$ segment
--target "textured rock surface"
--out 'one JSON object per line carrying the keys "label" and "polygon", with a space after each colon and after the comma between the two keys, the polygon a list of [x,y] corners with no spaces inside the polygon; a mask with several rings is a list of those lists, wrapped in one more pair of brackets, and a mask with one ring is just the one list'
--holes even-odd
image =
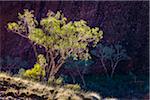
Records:
{"label": "textured rock surface", "polygon": [[92,98],[94,97],[93,96],[97,98],[97,100],[101,100],[101,97],[96,93],[89,93],[78,91],[73,90],[61,87],[53,87],[47,86],[43,84],[43,85],[39,83],[33,82],[28,80],[24,80],[20,78],[15,77],[11,77],[5,74],[1,74],[0,72],[0,99],[3,100],[15,100],[13,99],[22,100],[26,99],[29,100],[96,100]]}

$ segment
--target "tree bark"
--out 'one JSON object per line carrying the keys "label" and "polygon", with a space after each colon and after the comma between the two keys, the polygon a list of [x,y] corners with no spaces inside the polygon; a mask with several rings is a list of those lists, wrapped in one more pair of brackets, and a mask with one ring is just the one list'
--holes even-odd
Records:
{"label": "tree bark", "polygon": [[75,79],[73,75],[69,72],[70,75],[72,79],[73,83],[75,83]]}
{"label": "tree bark", "polygon": [[[52,51],[48,50],[49,51],[45,51],[47,52],[46,59],[48,63],[47,68],[45,71],[46,71],[46,80],[48,80],[48,79],[51,75],[50,76],[51,72],[51,70],[54,68],[51,68],[55,65],[53,65],[54,61]],[[50,60],[49,58],[50,56]]]}
{"label": "tree bark", "polygon": [[106,75],[107,77],[108,79],[109,77],[109,76],[106,66],[105,66],[103,58],[100,59],[103,67]]}
{"label": "tree bark", "polygon": [[59,70],[64,63],[64,62],[63,60],[60,64],[56,65],[54,70],[53,71],[52,76],[56,76],[55,75]]}
{"label": "tree bark", "polygon": [[113,67],[112,70],[111,74],[111,78],[112,78],[116,68],[119,62],[119,60],[117,61],[116,62]]}
{"label": "tree bark", "polygon": [[82,81],[83,85],[83,87],[86,87],[86,83],[83,76],[80,71],[78,67],[77,70]]}

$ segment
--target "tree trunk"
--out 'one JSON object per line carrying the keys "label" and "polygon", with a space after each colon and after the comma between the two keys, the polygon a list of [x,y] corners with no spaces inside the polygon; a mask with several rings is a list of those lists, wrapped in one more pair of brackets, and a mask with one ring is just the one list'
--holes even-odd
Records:
{"label": "tree trunk", "polygon": [[73,75],[69,72],[70,75],[72,79],[73,83],[75,83],[75,79]]}
{"label": "tree trunk", "polygon": [[52,72],[53,67],[52,69],[53,65],[51,61],[49,65],[47,65],[46,71],[45,69],[46,75],[46,79],[48,82],[49,77],[53,76],[52,75],[51,76]]}
{"label": "tree trunk", "polygon": [[30,43],[32,46],[34,53],[36,59],[37,59],[38,53],[37,52],[36,45],[34,45],[31,41]]}
{"label": "tree trunk", "polygon": [[58,64],[54,66],[54,68],[52,72],[52,76],[56,76],[54,75],[57,74],[57,73],[64,63],[65,61],[64,60],[62,61]]}
{"label": "tree trunk", "polygon": [[119,62],[120,61],[116,61],[116,62],[113,67],[112,70],[111,74],[111,78],[112,78],[116,68]]}
{"label": "tree trunk", "polygon": [[[56,59],[58,55],[56,53],[54,50],[49,50],[47,51],[48,53],[46,58],[48,62],[49,60],[48,66],[48,70],[46,70],[47,74],[46,78],[48,79],[50,77],[55,76],[55,75],[59,70],[64,63],[63,55],[58,58],[60,59]],[[50,57],[50,60],[47,58]],[[57,60],[57,61],[56,62],[56,60]]]}
{"label": "tree trunk", "polygon": [[108,79],[109,77],[109,76],[106,66],[105,66],[103,58],[101,59],[100,60],[104,69],[105,73]]}
{"label": "tree trunk", "polygon": [[50,53],[49,57],[50,55],[50,59],[47,72],[48,76],[47,74],[47,78],[51,77],[53,73],[55,67],[55,63],[54,59],[53,52],[49,50],[49,55]]}
{"label": "tree trunk", "polygon": [[83,87],[86,87],[86,83],[83,76],[78,68],[77,69],[77,70],[82,81],[83,85]]}

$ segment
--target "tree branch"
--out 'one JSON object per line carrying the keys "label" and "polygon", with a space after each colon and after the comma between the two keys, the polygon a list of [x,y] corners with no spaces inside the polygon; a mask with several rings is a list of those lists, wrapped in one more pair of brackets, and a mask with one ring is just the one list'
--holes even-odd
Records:
{"label": "tree branch", "polygon": [[54,75],[55,75],[64,63],[66,61],[63,60],[60,64],[56,65],[56,68],[53,74]]}
{"label": "tree branch", "polygon": [[109,75],[107,69],[105,65],[103,57],[100,59],[103,67],[106,75],[108,79]]}
{"label": "tree branch", "polygon": [[29,39],[27,36],[20,33],[16,31],[14,31],[14,32],[24,38]]}
{"label": "tree branch", "polygon": [[37,51],[36,46],[31,42],[30,42],[33,48],[36,59],[37,59],[38,54]]}
{"label": "tree branch", "polygon": [[112,69],[111,75],[111,79],[112,78],[115,70],[118,64],[121,60],[117,60],[119,61],[116,61]]}

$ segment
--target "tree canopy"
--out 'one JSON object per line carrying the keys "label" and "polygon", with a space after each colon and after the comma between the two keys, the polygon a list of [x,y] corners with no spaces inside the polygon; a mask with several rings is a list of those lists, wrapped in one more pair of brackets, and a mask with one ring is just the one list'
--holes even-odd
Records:
{"label": "tree canopy", "polygon": [[34,45],[38,45],[44,47],[46,52],[47,53],[45,57],[46,59],[48,71],[50,75],[50,76],[56,74],[57,72],[68,57],[72,56],[75,59],[86,59],[86,60],[90,58],[89,51],[89,46],[91,47],[95,47],[96,45],[102,38],[103,33],[98,27],[92,28],[88,26],[86,21],[82,20],[78,21],[70,21],[69,23],[66,17],[64,17],[64,14],[58,11],[57,12],[56,14],[49,10],[46,17],[41,19],[40,22],[37,21],[32,11],[25,9],[23,14],[18,13],[18,19],[20,19],[16,22],[8,23],[8,30],[12,30],[11,31],[16,33],[25,38],[29,39],[33,44]]}

